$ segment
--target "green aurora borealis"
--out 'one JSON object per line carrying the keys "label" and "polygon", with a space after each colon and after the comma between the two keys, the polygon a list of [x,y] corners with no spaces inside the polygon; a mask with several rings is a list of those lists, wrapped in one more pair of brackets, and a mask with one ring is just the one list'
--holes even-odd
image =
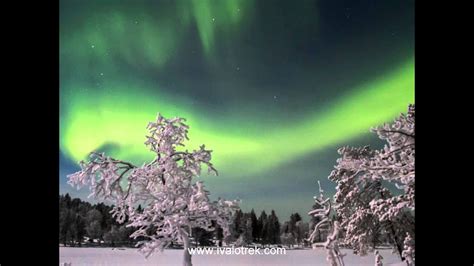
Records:
{"label": "green aurora borealis", "polygon": [[[188,149],[193,149],[204,143],[213,151],[213,161],[221,176],[204,178],[214,196],[241,197],[249,208],[273,208],[285,215],[291,211],[279,206],[304,205],[295,210],[302,212],[311,206],[312,193],[316,190],[316,178],[325,179],[335,161],[337,148],[366,138],[370,128],[392,119],[414,102],[413,2],[408,1],[402,5],[392,1],[374,6],[371,2],[355,4],[343,2],[329,4],[318,1],[275,2],[270,8],[262,1],[238,0],[126,1],[61,1],[60,48],[60,108],[61,192],[75,193],[65,185],[65,175],[77,170],[73,165],[94,150],[102,150],[115,157],[139,163],[153,158],[144,145],[147,123],[155,118],[158,111],[167,117],[184,116],[190,126]],[[321,169],[310,160],[329,152],[333,161]],[[300,178],[294,179],[295,172],[274,170],[287,168],[297,161],[309,161],[296,172]],[[271,202],[282,193],[288,193],[286,205]],[[262,187],[274,182],[279,184],[278,189],[262,191]],[[301,191],[289,183],[303,180]],[[393,15],[387,15],[386,10],[393,10]]]}

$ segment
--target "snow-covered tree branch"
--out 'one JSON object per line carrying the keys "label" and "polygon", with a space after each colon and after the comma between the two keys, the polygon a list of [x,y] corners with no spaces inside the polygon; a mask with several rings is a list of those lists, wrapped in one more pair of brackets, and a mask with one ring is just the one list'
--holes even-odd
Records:
{"label": "snow-covered tree branch", "polygon": [[[69,176],[69,184],[78,187],[89,186],[91,190],[91,195],[99,199],[112,201],[115,205],[112,211],[114,216],[118,222],[123,223],[127,216],[129,222],[127,226],[139,228],[130,236],[134,238],[141,237],[147,239],[138,243],[140,250],[147,257],[156,250],[161,251],[175,241],[183,243],[184,247],[184,260],[183,265],[192,265],[191,256],[188,251],[190,229],[197,227],[212,231],[211,222],[216,221],[222,228],[225,235],[229,235],[229,227],[231,212],[238,207],[238,201],[228,201],[221,199],[214,201],[210,200],[202,182],[194,182],[193,178],[201,175],[202,167],[206,167],[209,173],[218,174],[211,162],[211,150],[207,150],[203,144],[199,149],[191,151],[177,149],[184,146],[184,141],[188,139],[188,127],[183,118],[166,119],[159,114],[155,122],[151,122],[148,126],[149,134],[145,144],[156,156],[154,160],[141,166],[109,157],[102,153],[92,152],[87,162],[80,161],[81,171]],[[143,212],[138,212],[135,207],[140,205],[145,207]]]}

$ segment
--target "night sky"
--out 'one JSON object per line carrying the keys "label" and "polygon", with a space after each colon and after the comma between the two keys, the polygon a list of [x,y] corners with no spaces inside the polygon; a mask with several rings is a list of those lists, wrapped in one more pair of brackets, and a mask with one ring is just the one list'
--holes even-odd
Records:
{"label": "night sky", "polygon": [[166,117],[180,116],[186,118],[190,127],[188,147],[192,150],[202,144],[213,150],[213,160],[220,176],[201,176],[213,197],[240,198],[245,212],[253,208],[257,211],[275,209],[281,220],[286,220],[291,212],[298,212],[304,216],[311,207],[317,190],[317,179],[321,181],[328,195],[334,193],[334,185],[327,178],[336,162],[338,148],[347,145],[370,145],[374,148],[381,148],[383,144],[369,129],[384,122],[389,122],[414,102],[414,1],[276,1],[226,0],[108,1],[60,0],[60,192],[85,199],[89,192],[84,189],[78,191],[66,184],[66,175],[79,170],[77,163],[93,150],[105,152],[111,156],[138,164],[153,159],[153,154],[144,146],[147,122],[155,120],[158,111]]}

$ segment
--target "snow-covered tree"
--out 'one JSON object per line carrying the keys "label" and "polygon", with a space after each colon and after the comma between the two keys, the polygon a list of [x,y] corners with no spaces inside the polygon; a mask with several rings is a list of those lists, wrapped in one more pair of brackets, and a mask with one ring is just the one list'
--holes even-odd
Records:
{"label": "snow-covered tree", "polygon": [[375,250],[374,254],[375,256],[375,264],[373,265],[378,266],[383,266],[383,258],[379,252],[378,250]]}
{"label": "snow-covered tree", "polygon": [[[146,128],[150,131],[145,144],[156,156],[154,160],[141,166],[109,157],[102,153],[92,152],[88,162],[80,162],[82,170],[69,176],[69,183],[79,188],[83,186],[90,186],[92,196],[104,200],[112,201],[115,206],[112,211],[113,215],[119,223],[123,223],[128,216],[128,227],[139,228],[129,237],[136,238],[140,237],[146,239],[137,244],[143,254],[147,257],[156,250],[162,251],[174,241],[184,243],[184,258],[183,265],[192,265],[191,257],[189,253],[191,228],[199,227],[208,230],[212,230],[212,220],[216,221],[221,226],[225,235],[229,233],[228,226],[230,222],[231,213],[237,206],[238,202],[222,200],[212,201],[208,198],[209,192],[205,190],[202,182],[196,182],[192,179],[201,174],[202,165],[207,166],[208,172],[218,174],[211,162],[211,150],[206,150],[204,145],[193,151],[184,150],[184,141],[188,139],[188,127],[183,118],[177,118],[167,119],[158,114],[156,121],[150,123]],[[145,208],[139,213],[136,208],[139,204]]]}
{"label": "snow-covered tree", "polygon": [[338,238],[340,233],[340,227],[339,222],[332,219],[331,216],[332,206],[330,198],[325,198],[319,180],[318,182],[320,195],[318,197],[314,196],[315,203],[319,206],[321,206],[321,208],[311,210],[307,215],[318,217],[320,221],[318,224],[316,224],[311,234],[308,239],[311,244],[315,239],[319,233],[319,230],[325,228],[329,233],[327,239],[324,245],[327,250],[328,254],[327,259],[331,266],[344,266],[344,262],[343,258],[346,254],[341,253],[339,246],[339,242]]}
{"label": "snow-covered tree", "polygon": [[404,241],[404,249],[402,254],[404,258],[405,258],[408,265],[408,266],[412,266],[415,265],[415,244],[414,240],[408,232],[407,235]]}
{"label": "snow-covered tree", "polygon": [[[326,236],[328,236],[322,230],[318,230],[318,231],[314,239],[314,241],[319,242],[323,242],[326,240]],[[316,224],[317,224],[322,220],[320,219],[322,218],[313,216],[310,218],[309,227],[310,229],[314,228]],[[312,211],[313,210],[321,208],[323,207],[321,206],[316,203],[314,203],[312,207]]]}
{"label": "snow-covered tree", "polygon": [[381,179],[393,183],[400,191],[399,195],[395,195],[386,199],[374,199],[371,203],[371,209],[378,218],[380,222],[390,224],[400,254],[400,251],[398,242],[404,240],[407,233],[413,243],[411,252],[414,254],[415,220],[415,106],[410,104],[407,115],[403,114],[391,124],[385,124],[372,130],[382,139],[389,143],[373,157],[369,165],[365,166],[372,179]]}
{"label": "snow-covered tree", "polygon": [[376,242],[382,229],[377,216],[373,214],[369,204],[375,199],[385,199],[391,196],[390,192],[382,186],[381,181],[363,178],[358,178],[358,169],[365,161],[370,159],[375,154],[368,147],[358,148],[351,148],[345,147],[339,150],[339,153],[343,155],[338,161],[335,172],[334,170],[328,178],[337,183],[336,194],[334,195],[336,215],[341,221],[341,227],[343,227],[345,233],[343,242],[352,247],[355,254],[363,255],[367,255],[369,250],[373,247],[373,243]]}
{"label": "snow-covered tree", "polygon": [[[387,124],[373,129],[381,139],[386,140],[388,144],[382,150],[372,150],[368,147],[358,148],[343,147],[338,151],[341,156],[338,160],[334,170],[328,178],[337,183],[334,208],[339,219],[345,236],[343,242],[351,246],[356,254],[365,255],[381,232],[387,235],[402,258],[403,242],[407,233],[414,237],[414,210],[415,170],[414,166],[415,156],[415,106],[410,104],[407,115],[403,114],[391,124]],[[392,183],[400,190],[394,195],[384,186],[388,183]]]}

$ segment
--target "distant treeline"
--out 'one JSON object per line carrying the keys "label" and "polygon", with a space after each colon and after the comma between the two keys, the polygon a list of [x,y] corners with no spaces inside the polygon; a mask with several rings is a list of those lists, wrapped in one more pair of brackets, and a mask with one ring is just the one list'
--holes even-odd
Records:
{"label": "distant treeline", "polygon": [[[300,246],[310,246],[307,240],[309,231],[318,221],[313,218],[309,223],[304,222],[298,213],[291,214],[289,221],[281,223],[273,209],[269,215],[263,210],[257,218],[253,209],[248,214],[238,210],[233,215],[230,230],[231,235],[224,239],[222,230],[217,223],[212,223],[215,230],[209,231],[193,227],[191,236],[195,246],[211,246],[227,244],[233,244],[239,246],[258,244],[265,245],[284,245],[289,247]],[[59,242],[65,246],[124,246],[133,246],[142,239],[133,239],[129,237],[137,228],[126,227],[127,220],[122,224],[117,223],[110,213],[113,207],[102,203],[92,204],[77,198],[71,199],[70,194],[59,196],[60,217],[59,224]],[[318,241],[324,241],[325,235],[322,231]],[[142,206],[138,206],[138,211],[142,210]]]}
{"label": "distant treeline", "polygon": [[137,242],[128,237],[135,229],[125,227],[125,224],[118,224],[112,216],[110,212],[113,207],[101,203],[93,205],[78,198],[71,199],[70,194],[59,196],[59,239],[60,243],[66,246],[80,246],[84,244],[93,245],[108,245],[112,246],[119,245],[132,245]]}

